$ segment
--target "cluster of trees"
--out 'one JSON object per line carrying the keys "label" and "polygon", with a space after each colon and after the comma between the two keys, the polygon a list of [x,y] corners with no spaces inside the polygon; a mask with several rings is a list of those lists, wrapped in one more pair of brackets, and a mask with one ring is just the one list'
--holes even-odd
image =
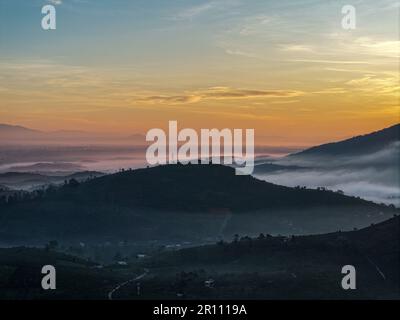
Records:
{"label": "cluster of trees", "polygon": [[[321,186],[316,188],[317,191],[322,191],[335,192],[339,194],[344,195],[344,191],[339,189],[340,190],[333,191],[335,190],[331,190],[326,187]],[[299,185],[294,188],[297,190],[304,190],[309,189],[305,186],[301,186]]]}
{"label": "cluster of trees", "polygon": [[19,191],[9,192],[0,196],[0,205],[5,204],[9,204],[23,201],[32,197],[33,197],[33,193],[30,193],[25,191],[21,191],[17,190]]}
{"label": "cluster of trees", "polygon": [[63,188],[76,187],[80,185],[79,181],[75,179],[70,179],[69,181],[65,180],[63,185],[57,186],[52,184],[30,192],[27,191],[17,190],[9,194],[0,196],[0,205],[8,204],[12,204],[40,199],[52,194]]}
{"label": "cluster of trees", "polygon": [[[258,237],[253,238],[249,236],[242,236],[242,237],[237,234],[234,235],[232,240],[230,243],[231,244],[243,243],[246,242],[250,244],[254,241],[272,240],[285,241],[294,241],[295,239],[295,235],[290,235],[292,236],[286,237],[281,235],[273,236],[269,234],[260,233]],[[229,244],[229,243],[227,243],[222,240],[221,240],[217,242],[218,245],[222,245]]]}

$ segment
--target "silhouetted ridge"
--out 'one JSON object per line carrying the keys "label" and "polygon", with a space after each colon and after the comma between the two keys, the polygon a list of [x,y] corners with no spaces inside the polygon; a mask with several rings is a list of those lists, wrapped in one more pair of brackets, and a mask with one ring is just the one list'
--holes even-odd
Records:
{"label": "silhouetted ridge", "polygon": [[337,142],[324,144],[319,146],[316,146],[294,154],[289,155],[291,156],[314,156],[353,155],[373,153],[383,149],[396,142],[400,142],[400,124],[397,124],[388,128],[367,134],[358,136],[345,140]]}
{"label": "silhouetted ridge", "polygon": [[27,193],[11,197],[0,204],[0,242],[19,242],[28,239],[77,239],[91,241],[110,239],[138,239],[142,240],[167,239],[188,239],[192,240],[242,232],[257,233],[263,231],[305,233],[334,230],[344,227],[363,226],[368,223],[380,221],[397,211],[395,209],[331,191],[285,187],[258,180],[251,176],[237,176],[233,168],[220,165],[193,165],[168,165],[136,170],[130,170],[100,177],[83,182],[71,178],[62,187],[54,187],[31,194]]}
{"label": "silhouetted ridge", "polygon": [[236,175],[233,168],[221,165],[167,165],[122,172],[97,178],[74,187],[66,186],[53,196],[61,200],[73,200],[79,202],[104,202],[131,207],[148,207],[165,210],[202,211],[221,209],[236,211],[246,211],[266,208],[291,207],[301,208],[309,206],[330,205],[373,204],[363,200],[328,191],[320,191],[285,187],[259,180],[251,176],[244,176]]}

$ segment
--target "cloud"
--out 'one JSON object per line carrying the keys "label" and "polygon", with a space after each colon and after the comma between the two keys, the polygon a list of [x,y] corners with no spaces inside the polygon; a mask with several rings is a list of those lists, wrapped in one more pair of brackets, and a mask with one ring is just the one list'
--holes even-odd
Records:
{"label": "cloud", "polygon": [[210,2],[199,5],[191,7],[184,10],[178,13],[175,17],[176,20],[180,20],[191,19],[201,14],[210,10],[216,6],[216,2]]}
{"label": "cloud", "polygon": [[101,85],[105,85],[101,78],[98,74],[91,69],[83,66],[77,66],[61,64],[46,60],[31,60],[33,61],[12,62],[0,62],[0,72],[8,77],[8,86],[12,84],[17,87],[23,87],[21,83],[25,84],[25,83],[29,84],[33,87],[36,87],[45,85],[50,87],[63,88],[97,87]]}
{"label": "cloud", "polygon": [[143,102],[158,103],[162,104],[165,103],[177,104],[186,103],[193,103],[198,101],[201,100],[201,96],[191,95],[172,96],[154,95],[156,96],[151,96],[140,98],[139,100]]}
{"label": "cloud", "polygon": [[[290,54],[291,53],[300,55],[302,54],[305,56],[299,56],[294,59],[289,59],[286,61],[293,62],[324,64],[357,65],[367,65],[371,66],[386,65],[389,63],[393,63],[392,69],[400,56],[400,42],[398,39],[386,38],[382,38],[370,36],[356,37],[348,33],[331,33],[310,45],[300,44],[283,44],[277,45],[281,52]],[[349,59],[349,57],[357,57],[357,59]]]}
{"label": "cloud", "polygon": [[226,53],[229,55],[233,55],[245,57],[250,58],[258,58],[257,55],[247,52],[239,50],[226,49],[225,52]]}
{"label": "cloud", "polygon": [[227,0],[220,0],[218,1],[209,1],[199,5],[192,6],[182,10],[175,15],[174,15],[172,19],[175,20],[190,20],[195,18],[199,16],[212,11],[213,10],[225,10],[229,6],[233,6],[237,4],[238,2],[237,1]]}
{"label": "cloud", "polygon": [[322,90],[311,92],[314,94],[341,94],[349,92],[345,89],[340,87],[336,87],[334,88],[327,88]]}
{"label": "cloud", "polygon": [[332,64],[366,64],[368,65],[373,63],[371,63],[366,61],[356,60],[334,60],[316,59],[294,59],[290,60],[287,61],[291,62],[298,62],[313,63]]}
{"label": "cloud", "polygon": [[62,4],[62,0],[48,0],[48,2],[54,5],[61,5]]}
{"label": "cloud", "polygon": [[354,90],[357,90],[366,93],[374,95],[378,94],[383,95],[398,96],[400,91],[399,76],[397,73],[392,73],[388,72],[379,76],[374,74],[367,74],[360,78],[352,79],[345,83],[349,86]]}
{"label": "cloud", "polygon": [[264,35],[269,28],[271,28],[271,25],[279,25],[282,21],[276,16],[271,16],[262,14],[260,15],[250,16],[245,18],[240,24],[239,22],[239,28],[236,32],[241,36],[247,36]]}
{"label": "cloud", "polygon": [[201,94],[205,98],[228,99],[246,98],[263,97],[289,97],[296,96],[301,93],[296,91],[278,90],[262,90],[240,89],[235,89],[227,87],[214,87],[206,90]]}
{"label": "cloud", "polygon": [[227,87],[213,87],[203,90],[188,92],[183,95],[160,95],[138,96],[134,101],[163,104],[178,104],[193,103],[208,99],[209,100],[238,99],[267,98],[283,98],[299,96],[304,94],[304,92],[292,90],[265,90],[243,89],[238,89]]}
{"label": "cloud", "polygon": [[282,51],[291,52],[295,52],[297,53],[301,52],[310,53],[314,53],[314,49],[310,46],[305,45],[293,44],[288,44],[284,45],[281,45],[281,49]]}
{"label": "cloud", "polygon": [[388,57],[396,58],[400,57],[400,40],[375,40],[369,37],[359,37],[353,42],[360,48],[363,53],[372,55]]}

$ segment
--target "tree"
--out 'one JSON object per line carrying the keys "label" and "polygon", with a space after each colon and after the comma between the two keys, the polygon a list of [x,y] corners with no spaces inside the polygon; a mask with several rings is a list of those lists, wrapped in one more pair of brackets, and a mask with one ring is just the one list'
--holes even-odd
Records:
{"label": "tree", "polygon": [[76,187],[79,186],[80,183],[75,179],[73,178],[74,179],[70,179],[68,183],[68,186],[72,187]]}
{"label": "tree", "polygon": [[261,240],[265,239],[265,235],[262,233],[261,232],[257,239],[260,240]]}

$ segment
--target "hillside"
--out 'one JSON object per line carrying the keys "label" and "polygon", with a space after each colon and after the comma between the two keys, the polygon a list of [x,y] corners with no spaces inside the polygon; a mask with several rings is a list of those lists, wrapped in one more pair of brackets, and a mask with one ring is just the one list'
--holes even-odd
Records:
{"label": "hillside", "polygon": [[[62,253],[36,248],[16,247],[14,248],[0,248],[0,300],[9,300],[56,299],[105,299],[108,291],[117,283],[125,279],[123,274],[109,270],[102,270],[95,268],[96,264],[80,258]],[[56,268],[57,276],[57,289],[45,291],[41,287],[41,282],[43,275],[40,270],[46,265],[52,265]]]}
{"label": "hillside", "polygon": [[399,183],[400,141],[399,134],[400,124],[385,129],[346,140],[314,147],[295,154],[256,165],[254,169],[254,175],[258,178],[281,185],[292,187],[299,185],[311,188],[323,187],[333,190],[341,190],[347,195],[357,196],[378,203],[392,204],[400,208]]}
{"label": "hillside", "polygon": [[72,200],[76,201],[117,203],[122,206],[151,208],[166,211],[204,212],[219,209],[224,209],[234,212],[240,212],[272,208],[281,208],[294,207],[298,209],[309,206],[332,205],[359,205],[376,206],[363,200],[331,192],[284,187],[259,180],[251,176],[236,176],[233,168],[220,165],[167,165],[150,168],[127,171],[98,178],[72,188],[65,188],[50,196],[50,199],[59,201]]}
{"label": "hillside", "polygon": [[372,154],[388,147],[394,143],[400,141],[400,124],[396,124],[396,125],[374,132],[367,134],[358,136],[342,141],[325,144],[307,149],[298,153],[292,154],[288,157],[319,156],[351,156]]}
{"label": "hillside", "polygon": [[[400,299],[398,288],[399,283],[400,225],[400,217],[395,217],[381,223],[359,230],[307,236],[286,237],[263,234],[255,238],[236,236],[234,240],[173,251],[165,249],[152,252],[151,256],[139,260],[135,257],[129,258],[126,266],[120,267],[114,263],[107,266],[101,266],[82,258],[51,250],[19,247],[0,250],[0,299],[105,299],[113,288],[118,288],[113,295],[113,300],[124,299]],[[57,272],[57,290],[47,292],[40,289],[41,267],[47,264],[55,265]],[[340,271],[344,265],[353,265],[356,269],[356,290],[343,290],[340,285],[343,275]],[[129,280],[145,271],[145,276],[141,280],[141,295],[137,296],[137,282]]]}
{"label": "hillside", "polygon": [[[184,249],[174,252],[167,252],[161,256],[148,261],[149,263],[172,264],[193,264],[197,263],[204,264],[226,264],[233,263],[236,258],[240,257],[246,261],[253,263],[261,259],[260,264],[271,257],[265,255],[266,252],[271,253],[274,251],[287,251],[297,259],[301,258],[297,255],[305,252],[301,250],[322,251],[323,247],[333,249],[345,246],[363,253],[370,254],[381,261],[388,259],[393,262],[397,259],[400,252],[400,217],[396,216],[377,224],[373,224],[363,229],[344,232],[335,232],[323,234],[298,236],[294,237],[273,236],[264,234],[254,238],[249,237],[245,235],[229,242],[223,242],[213,245],[201,246],[193,248]],[[293,249],[297,247],[303,249],[298,251]],[[244,250],[247,248],[251,247],[251,250]]]}
{"label": "hillside", "polygon": [[292,234],[301,234],[321,232],[365,226],[373,222],[379,222],[392,215],[396,209],[329,191],[285,187],[258,180],[250,176],[236,176],[233,168],[217,165],[170,165],[129,171],[104,176],[80,183],[73,179],[67,184],[57,188],[55,187],[26,196],[9,198],[7,203],[0,204],[0,243],[24,243],[31,241],[38,243],[53,239],[68,241],[98,241],[131,239],[148,241],[156,239],[162,239],[170,241],[191,241],[202,242],[206,239],[229,238],[235,233],[255,234],[262,232]]}
{"label": "hillside", "polygon": [[[188,299],[400,299],[398,288],[399,283],[400,225],[400,218],[396,217],[379,224],[358,231],[342,232],[311,236],[289,237],[275,237],[261,235],[257,238],[243,237],[229,243],[224,242],[214,245],[185,249],[173,252],[167,252],[144,261],[142,266],[150,269],[151,276],[147,277],[142,284],[147,290],[144,299],[171,299],[178,293]],[[343,290],[340,285],[343,277],[341,270],[344,265],[353,265],[356,269],[356,290]],[[120,299],[133,298],[131,285],[127,287],[118,294]],[[210,279],[214,282],[211,288],[204,285]]]}

